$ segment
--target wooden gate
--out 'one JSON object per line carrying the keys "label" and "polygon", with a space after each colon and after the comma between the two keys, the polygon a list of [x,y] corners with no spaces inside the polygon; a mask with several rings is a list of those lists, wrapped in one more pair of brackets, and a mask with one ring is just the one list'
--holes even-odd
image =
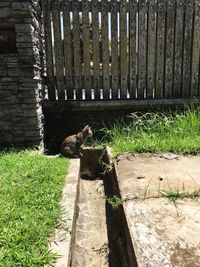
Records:
{"label": "wooden gate", "polygon": [[113,0],[109,1],[105,0],[81,0],[43,0],[43,13],[45,36],[48,100],[97,100],[120,99],[167,99],[172,98],[181,99],[199,97],[200,85],[200,0]]}

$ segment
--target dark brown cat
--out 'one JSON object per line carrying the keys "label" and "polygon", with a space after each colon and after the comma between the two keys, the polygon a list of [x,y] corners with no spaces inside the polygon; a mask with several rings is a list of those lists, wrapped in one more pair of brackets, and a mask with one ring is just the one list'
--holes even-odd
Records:
{"label": "dark brown cat", "polygon": [[66,137],[62,143],[61,146],[60,150],[61,154],[70,158],[78,158],[82,157],[80,150],[81,145],[86,141],[87,137],[91,137],[92,135],[92,131],[90,126],[88,124],[82,131],[76,134]]}

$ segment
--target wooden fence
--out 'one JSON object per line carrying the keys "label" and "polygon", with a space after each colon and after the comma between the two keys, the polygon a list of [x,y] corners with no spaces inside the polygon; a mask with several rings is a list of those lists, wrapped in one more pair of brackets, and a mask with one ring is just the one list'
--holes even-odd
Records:
{"label": "wooden fence", "polygon": [[83,1],[73,0],[43,0],[43,12],[45,36],[48,100],[73,100],[134,99],[149,99],[190,98],[199,97],[200,93],[200,0],[119,0],[100,0]]}

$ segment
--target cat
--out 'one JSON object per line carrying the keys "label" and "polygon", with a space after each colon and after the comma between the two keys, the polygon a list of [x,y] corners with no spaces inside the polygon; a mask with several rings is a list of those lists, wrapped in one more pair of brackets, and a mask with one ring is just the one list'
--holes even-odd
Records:
{"label": "cat", "polygon": [[86,141],[87,137],[91,137],[93,134],[90,126],[88,125],[86,125],[82,131],[76,134],[66,137],[62,143],[61,146],[60,150],[61,154],[70,158],[79,158],[83,157],[82,153],[80,152],[80,148],[84,143]]}

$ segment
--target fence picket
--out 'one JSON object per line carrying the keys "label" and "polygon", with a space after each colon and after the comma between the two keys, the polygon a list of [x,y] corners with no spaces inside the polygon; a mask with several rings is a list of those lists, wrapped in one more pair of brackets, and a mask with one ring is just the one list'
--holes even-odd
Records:
{"label": "fence picket", "polygon": [[137,39],[136,32],[136,25],[137,21],[136,20],[138,5],[136,0],[132,0],[130,1],[129,12],[129,69],[130,85],[129,90],[130,98],[136,98],[137,80],[137,62],[136,43],[136,37]]}
{"label": "fence picket", "polygon": [[198,76],[200,76],[199,68],[200,66],[200,24],[200,4],[199,0],[195,0],[194,15],[194,21],[193,26],[194,24],[193,35],[193,44],[192,63],[191,84],[191,89],[190,96],[193,97],[195,96],[196,98],[198,95]]}
{"label": "fence picket", "polygon": [[164,95],[167,99],[168,98],[172,97],[173,87],[173,68],[174,48],[174,28],[175,16],[174,12],[175,8],[175,4],[174,0],[168,0],[167,3],[167,8],[166,27],[166,36],[165,43],[166,41],[165,58],[165,80],[164,82],[165,86],[164,91]]}
{"label": "fence picket", "polygon": [[193,0],[186,0],[185,3],[185,22],[184,41],[184,46],[183,65],[183,77],[182,96],[183,98],[188,97],[189,97],[190,93],[190,88],[191,68],[191,52],[192,41],[191,39],[192,35],[192,31],[193,11]]}
{"label": "fence picket", "polygon": [[139,16],[138,35],[138,88],[137,97],[139,98],[143,98],[145,97],[146,83],[146,77],[147,71],[146,71],[147,51],[147,32],[146,28],[147,26],[146,19],[146,15],[147,9],[146,2],[145,0],[141,0],[138,4],[139,4]]}
{"label": "fence picket", "polygon": [[155,71],[156,47],[156,12],[157,4],[156,0],[149,0],[148,15],[148,29],[147,27],[148,35],[148,64],[147,69],[148,73],[147,84],[147,98],[153,98],[154,94],[155,86]]}
{"label": "fence picket", "polygon": [[183,36],[184,16],[184,7],[183,9],[184,4],[184,0],[176,0],[176,7],[175,26],[175,40],[174,45],[175,43],[174,52],[174,79],[173,92],[173,96],[176,97],[176,98],[181,96],[181,91],[182,83],[180,82],[182,79],[182,63],[183,43]]}
{"label": "fence picket", "polygon": [[102,33],[101,44],[102,60],[102,64],[103,72],[102,70],[103,88],[103,98],[105,99],[109,99],[110,93],[110,88],[109,69],[109,47],[108,28],[108,1],[106,0],[102,0],[102,22]]}
{"label": "fence picket", "polygon": [[113,0],[112,6],[111,9],[111,66],[112,84],[112,99],[116,99],[118,98],[119,80],[119,65],[118,46],[118,29],[117,10],[117,0]]}
{"label": "fence picket", "polygon": [[50,8],[50,4],[49,0],[45,0],[43,1],[44,19],[44,26],[45,40],[45,44],[46,62],[47,78],[48,98],[50,100],[54,100],[56,99],[54,81],[54,76],[53,61],[53,57],[52,38],[52,30],[51,23]]}
{"label": "fence picket", "polygon": [[84,79],[85,97],[87,99],[91,99],[91,80],[90,61],[90,31],[88,5],[88,0],[83,0],[82,3],[83,3],[82,7],[83,7],[82,15],[83,31],[83,52],[84,70]]}
{"label": "fence picket", "polygon": [[52,11],[53,22],[54,40],[54,45],[55,61],[56,81],[58,95],[58,99],[65,99],[64,84],[64,69],[63,52],[63,48],[61,36],[61,29],[60,10],[58,4],[58,0],[57,0],[52,4],[54,5]]}
{"label": "fence picket", "polygon": [[166,7],[166,0],[159,0],[157,4],[157,40],[156,49],[157,47],[156,56],[156,86],[155,97],[158,98],[163,98],[164,77],[164,58],[165,38],[165,27]]}
{"label": "fence picket", "polygon": [[99,48],[100,42],[99,21],[98,12],[98,0],[93,0],[92,3],[92,32],[93,50],[93,54],[92,52],[93,58],[93,76],[94,98],[96,99],[100,99],[100,46]]}
{"label": "fence picket", "polygon": [[127,93],[128,85],[127,81],[128,77],[128,71],[127,52],[127,21],[126,10],[126,6],[125,4],[126,0],[121,0],[120,5],[120,78],[121,76],[120,83],[120,98],[127,98]]}
{"label": "fence picket", "polygon": [[73,78],[73,74],[72,69],[73,71],[72,56],[73,53],[72,48],[71,28],[70,15],[69,2],[68,0],[63,3],[63,10],[64,38],[64,51],[65,71],[65,82],[67,93],[67,99],[74,99],[73,91],[74,87]]}
{"label": "fence picket", "polygon": [[80,19],[78,9],[78,0],[74,0],[73,3],[73,34],[74,58],[74,71],[75,89],[76,99],[82,99],[82,77],[81,58],[80,39]]}

